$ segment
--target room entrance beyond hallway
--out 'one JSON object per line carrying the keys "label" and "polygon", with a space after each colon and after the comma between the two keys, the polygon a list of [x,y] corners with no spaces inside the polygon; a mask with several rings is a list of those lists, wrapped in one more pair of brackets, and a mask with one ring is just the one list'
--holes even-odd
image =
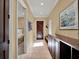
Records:
{"label": "room entrance beyond hallway", "polygon": [[44,35],[43,30],[43,28],[44,24],[43,26],[44,21],[37,21],[36,25],[38,26],[36,27],[37,33],[37,39],[40,40],[38,39],[43,39],[43,33]]}

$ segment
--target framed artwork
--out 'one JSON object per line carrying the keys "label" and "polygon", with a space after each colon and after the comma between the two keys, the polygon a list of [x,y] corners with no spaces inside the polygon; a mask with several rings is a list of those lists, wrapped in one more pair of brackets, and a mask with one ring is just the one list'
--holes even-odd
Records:
{"label": "framed artwork", "polygon": [[78,29],[78,0],[76,0],[69,6],[67,7],[69,8],[67,8],[63,11],[60,13],[60,29]]}
{"label": "framed artwork", "polygon": [[28,31],[31,31],[32,29],[32,25],[31,21],[28,21]]}

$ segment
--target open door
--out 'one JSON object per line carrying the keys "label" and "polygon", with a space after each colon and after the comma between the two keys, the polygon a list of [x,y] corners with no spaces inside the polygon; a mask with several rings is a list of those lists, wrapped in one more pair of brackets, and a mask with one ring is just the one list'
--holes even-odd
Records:
{"label": "open door", "polygon": [[36,23],[37,27],[37,39],[43,39],[43,33],[44,35],[43,30],[43,23],[45,22],[41,21],[37,21],[37,25]]}
{"label": "open door", "polygon": [[9,15],[8,17],[9,11],[9,0],[0,0],[0,59],[9,59]]}

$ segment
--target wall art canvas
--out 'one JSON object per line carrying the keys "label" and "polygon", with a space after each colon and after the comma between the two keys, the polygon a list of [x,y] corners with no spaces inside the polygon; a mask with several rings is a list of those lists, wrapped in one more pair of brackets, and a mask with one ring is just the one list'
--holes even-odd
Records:
{"label": "wall art canvas", "polygon": [[67,7],[69,8],[67,8],[63,11],[60,13],[60,29],[78,29],[78,1],[74,1],[70,6]]}
{"label": "wall art canvas", "polygon": [[32,29],[32,25],[31,21],[28,21],[28,31],[31,31]]}

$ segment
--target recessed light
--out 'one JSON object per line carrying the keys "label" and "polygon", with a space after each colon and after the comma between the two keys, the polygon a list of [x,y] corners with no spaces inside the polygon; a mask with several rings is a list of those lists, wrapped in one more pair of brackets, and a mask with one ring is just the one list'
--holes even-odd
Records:
{"label": "recessed light", "polygon": [[42,7],[44,4],[45,3],[41,3]]}

